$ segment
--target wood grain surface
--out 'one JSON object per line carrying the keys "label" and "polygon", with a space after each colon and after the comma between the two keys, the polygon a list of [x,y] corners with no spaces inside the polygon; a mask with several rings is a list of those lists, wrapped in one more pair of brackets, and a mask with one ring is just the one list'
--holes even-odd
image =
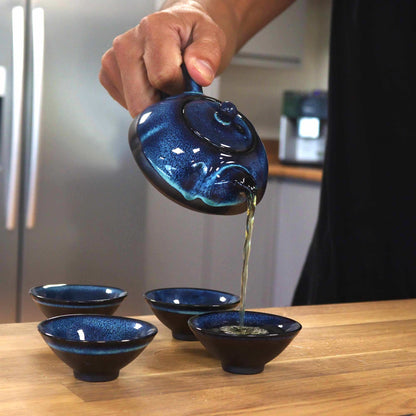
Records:
{"label": "wood grain surface", "polygon": [[152,316],[140,317],[155,324],[160,330],[154,340],[138,358],[122,370],[117,380],[101,383],[89,383],[75,380],[71,369],[58,359],[42,340],[36,329],[36,323],[8,324],[0,325],[0,415],[59,415],[83,416],[98,415],[195,416],[243,415],[252,416],[286,416],[306,415],[327,416],[389,415],[393,416],[416,415],[416,300],[278,308],[265,310],[298,320],[303,326],[302,331],[281,355],[266,365],[264,373],[254,375],[235,375],[223,372],[219,362],[208,354],[199,342],[183,342],[172,339],[169,331]]}

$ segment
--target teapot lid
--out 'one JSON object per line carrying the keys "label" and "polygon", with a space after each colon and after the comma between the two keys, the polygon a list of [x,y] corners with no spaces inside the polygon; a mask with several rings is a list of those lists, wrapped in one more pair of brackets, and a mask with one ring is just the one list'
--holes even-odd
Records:
{"label": "teapot lid", "polygon": [[214,146],[227,152],[248,152],[254,145],[253,134],[256,134],[249,121],[239,112],[234,104],[228,101],[220,102],[212,98],[201,95],[198,99],[194,99],[185,103],[182,112],[185,123],[192,132],[200,139],[204,139]]}

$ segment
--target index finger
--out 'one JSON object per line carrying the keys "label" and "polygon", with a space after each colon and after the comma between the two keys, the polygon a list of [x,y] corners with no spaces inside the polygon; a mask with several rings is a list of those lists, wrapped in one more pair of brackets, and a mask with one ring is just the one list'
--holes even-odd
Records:
{"label": "index finger", "polygon": [[120,72],[120,76],[122,84],[124,99],[128,110],[133,117],[142,112],[145,108],[159,100],[159,94],[152,86],[148,79],[145,64],[143,58],[143,42],[137,35],[137,27],[121,35],[116,38],[113,43],[113,48],[117,61]]}
{"label": "index finger", "polygon": [[138,28],[140,37],[144,40],[144,49],[143,58],[147,73],[147,77],[151,85],[156,89],[170,95],[174,95],[183,91],[184,83],[180,67],[183,61],[182,52],[185,47],[190,30],[186,33],[186,28],[181,27],[176,17],[169,13],[160,12],[149,16],[143,19]]}

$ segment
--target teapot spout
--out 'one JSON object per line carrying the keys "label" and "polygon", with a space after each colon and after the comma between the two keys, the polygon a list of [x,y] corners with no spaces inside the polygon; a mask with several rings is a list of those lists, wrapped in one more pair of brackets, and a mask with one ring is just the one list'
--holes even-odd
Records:
{"label": "teapot spout", "polygon": [[214,179],[209,185],[207,196],[203,201],[207,204],[216,207],[216,212],[221,206],[226,214],[238,214],[247,211],[247,200],[255,195],[258,202],[263,195],[264,191],[261,191],[257,188],[255,178],[243,167],[234,165],[226,167],[216,174]]}

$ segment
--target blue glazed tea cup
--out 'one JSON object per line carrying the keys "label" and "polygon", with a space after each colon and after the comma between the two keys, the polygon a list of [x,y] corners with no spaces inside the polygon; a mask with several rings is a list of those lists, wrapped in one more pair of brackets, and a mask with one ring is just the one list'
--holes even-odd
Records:
{"label": "blue glazed tea cup", "polygon": [[289,318],[272,314],[258,312],[246,311],[245,316],[244,326],[260,328],[261,332],[255,335],[235,334],[224,332],[224,328],[238,327],[240,322],[240,311],[223,311],[221,312],[213,312],[189,318],[189,326],[195,336],[212,355],[221,361],[222,368],[228,372],[239,374],[254,374],[262,372],[266,363],[278,356],[292,341],[302,328],[301,324]]}
{"label": "blue glazed tea cup", "polygon": [[157,327],[145,321],[130,318],[102,315],[62,315],[42,321],[38,326],[38,330],[47,344],[62,361],[72,368],[75,378],[85,381],[109,381],[117,378],[120,370],[136,358],[152,340],[157,333]]}
{"label": "blue glazed tea cup", "polygon": [[180,340],[193,341],[196,339],[188,325],[188,319],[192,316],[212,311],[233,309],[239,305],[240,297],[227,292],[209,289],[184,287],[174,287],[172,288],[162,288],[148,291],[144,295],[146,301],[150,306],[153,312],[160,321],[172,331],[172,336],[176,339]]}
{"label": "blue glazed tea cup", "polygon": [[28,291],[33,300],[44,314],[47,318],[55,316],[70,314],[102,314],[111,315],[115,312],[127,295],[127,292],[119,288],[107,286],[74,284],[49,284],[32,288]]}

